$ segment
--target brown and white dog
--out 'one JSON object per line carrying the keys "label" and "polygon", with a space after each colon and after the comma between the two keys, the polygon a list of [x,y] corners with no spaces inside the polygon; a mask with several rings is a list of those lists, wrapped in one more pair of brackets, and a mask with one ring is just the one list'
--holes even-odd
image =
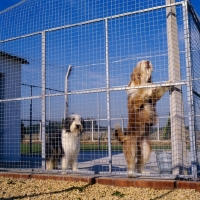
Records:
{"label": "brown and white dog", "polygon": [[63,125],[62,132],[60,133],[50,133],[46,144],[46,169],[49,170],[56,169],[59,162],[61,161],[61,169],[63,170],[67,170],[70,166],[74,172],[78,170],[77,166],[77,162],[78,156],[80,149],[80,137],[83,130],[83,124],[84,122],[80,115],[76,114],[73,114],[66,118]]}
{"label": "brown and white dog", "polygon": [[[145,165],[149,159],[151,151],[150,143],[149,138],[149,130],[151,126],[155,125],[157,121],[156,102],[169,90],[169,86],[161,86],[153,88],[151,87],[137,88],[131,88],[127,90],[128,98],[128,125],[127,130],[125,134],[123,133],[121,128],[117,125],[115,128],[115,135],[118,139],[123,145],[123,150],[127,163],[128,177],[134,177],[135,170],[139,173],[145,173],[144,168]],[[152,64],[148,61],[140,61],[136,66],[133,71],[131,75],[131,79],[127,87],[146,86],[152,84],[151,78],[153,69]]]}

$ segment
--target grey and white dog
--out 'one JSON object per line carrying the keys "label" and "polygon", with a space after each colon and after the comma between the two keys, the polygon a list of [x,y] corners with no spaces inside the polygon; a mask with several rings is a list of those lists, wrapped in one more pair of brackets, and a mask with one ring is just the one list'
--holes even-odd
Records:
{"label": "grey and white dog", "polygon": [[62,146],[64,153],[63,158],[62,156],[61,166],[62,170],[67,170],[69,166],[70,167],[71,167],[73,171],[77,171],[78,169],[78,165],[77,167],[78,161],[77,161],[80,148],[80,137],[83,130],[83,126],[84,122],[80,115],[76,114],[74,114],[65,119],[64,126],[62,130],[62,137],[61,135]]}
{"label": "grey and white dog", "polygon": [[77,162],[79,152],[80,150],[80,137],[83,130],[83,126],[84,122],[81,116],[77,114],[72,114],[64,120],[63,127],[61,131],[61,133],[53,133],[49,134],[48,139],[46,145],[46,169],[49,170],[56,169],[59,162],[60,160],[61,162],[61,169],[63,170],[67,170],[70,166],[73,171],[77,171],[78,169],[78,160]]}

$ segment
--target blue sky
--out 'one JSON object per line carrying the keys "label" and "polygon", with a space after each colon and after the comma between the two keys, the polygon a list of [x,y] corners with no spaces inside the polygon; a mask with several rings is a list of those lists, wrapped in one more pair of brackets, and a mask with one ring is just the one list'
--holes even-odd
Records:
{"label": "blue sky", "polygon": [[192,3],[195,9],[199,16],[200,16],[200,4],[199,0],[191,0]]}
{"label": "blue sky", "polygon": [[[11,6],[12,6],[17,3],[21,1],[22,0],[0,0],[0,11],[1,11]],[[199,0],[191,0],[192,3],[195,8],[195,9],[200,17],[200,5]]]}
{"label": "blue sky", "polygon": [[17,3],[21,1],[22,0],[0,0],[0,11],[1,11],[11,6],[12,6]]}

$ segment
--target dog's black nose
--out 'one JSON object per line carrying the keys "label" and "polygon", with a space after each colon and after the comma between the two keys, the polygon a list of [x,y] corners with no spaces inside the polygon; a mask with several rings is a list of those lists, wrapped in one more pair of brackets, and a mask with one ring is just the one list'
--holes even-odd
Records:
{"label": "dog's black nose", "polygon": [[80,126],[81,125],[76,125],[77,130]]}
{"label": "dog's black nose", "polygon": [[147,61],[146,60],[147,68],[150,68],[150,63],[151,62]]}

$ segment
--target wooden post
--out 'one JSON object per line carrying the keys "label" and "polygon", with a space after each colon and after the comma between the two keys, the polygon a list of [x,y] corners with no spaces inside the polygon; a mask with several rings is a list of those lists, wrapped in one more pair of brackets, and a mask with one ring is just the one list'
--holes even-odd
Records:
{"label": "wooden post", "polygon": [[[181,86],[175,86],[170,93],[170,106],[171,128],[171,135],[172,153],[172,157],[173,175],[179,175],[183,174],[186,175],[187,171],[185,167],[188,165],[186,147],[186,140],[184,120],[183,103],[182,95]],[[167,31],[168,49],[168,53],[169,75],[169,80],[175,83],[181,81],[180,64],[180,57],[178,37],[178,32],[176,14],[176,6],[171,6],[166,8],[167,24]],[[166,5],[169,5],[175,3],[175,0],[166,0]]]}

